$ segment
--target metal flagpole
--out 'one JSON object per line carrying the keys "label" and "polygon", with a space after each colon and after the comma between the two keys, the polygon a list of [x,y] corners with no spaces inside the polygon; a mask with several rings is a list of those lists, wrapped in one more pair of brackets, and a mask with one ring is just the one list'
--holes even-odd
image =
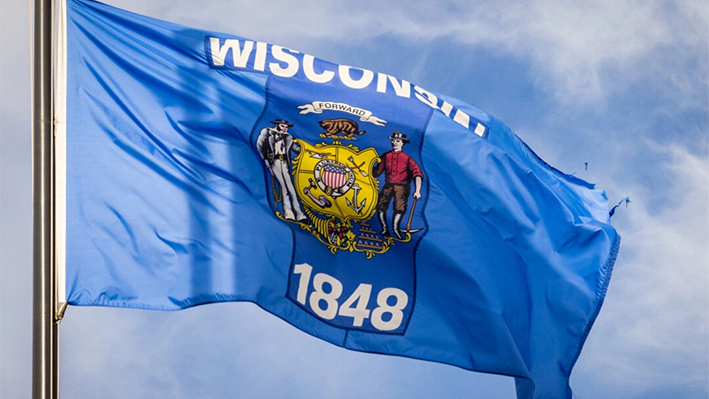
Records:
{"label": "metal flagpole", "polygon": [[52,25],[53,15],[52,0],[33,0],[33,89],[32,112],[33,116],[32,139],[33,171],[33,304],[33,351],[32,398],[37,399],[58,399],[58,325],[55,321],[56,311],[53,232],[53,157],[52,152],[53,132],[52,83]]}

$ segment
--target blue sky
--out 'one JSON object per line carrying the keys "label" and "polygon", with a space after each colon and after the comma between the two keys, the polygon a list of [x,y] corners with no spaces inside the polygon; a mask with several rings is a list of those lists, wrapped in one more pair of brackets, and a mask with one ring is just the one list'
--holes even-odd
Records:
{"label": "blue sky", "polygon": [[[288,2],[115,0],[112,5],[184,25],[225,32],[293,48],[330,61],[387,73],[476,105],[505,122],[541,157],[560,170],[598,184],[613,203],[630,196],[632,203],[614,216],[613,223],[624,239],[606,300],[570,380],[576,398],[709,398],[709,5],[704,1],[534,1],[436,2],[314,1]],[[514,398],[514,383],[511,378],[470,372],[441,364],[350,352],[310,337],[248,303],[203,306],[179,312],[163,312],[70,307],[62,324],[61,387],[62,398],[274,398],[350,398],[367,396],[379,398]],[[28,2],[4,2],[0,14],[0,166],[0,398],[28,398],[31,390],[31,221],[30,12]]]}

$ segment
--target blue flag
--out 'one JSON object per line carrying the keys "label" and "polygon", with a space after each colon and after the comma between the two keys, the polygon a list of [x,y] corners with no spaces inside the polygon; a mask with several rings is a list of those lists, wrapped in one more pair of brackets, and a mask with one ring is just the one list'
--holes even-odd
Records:
{"label": "blue flag", "polygon": [[470,370],[515,376],[519,398],[570,398],[569,375],[604,299],[620,239],[610,224],[605,194],[582,180],[562,173],[542,161],[501,122],[472,105],[427,90],[409,81],[365,69],[330,63],[294,50],[222,33],[193,29],[141,16],[88,0],[68,0],[58,79],[58,230],[61,273],[60,299],[72,305],[172,310],[221,301],[250,301],[305,332],[347,349],[441,362]]}

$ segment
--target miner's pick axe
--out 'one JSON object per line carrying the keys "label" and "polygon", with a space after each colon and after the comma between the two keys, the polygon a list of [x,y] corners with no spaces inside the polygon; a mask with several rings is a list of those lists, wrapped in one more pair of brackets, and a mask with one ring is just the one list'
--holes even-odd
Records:
{"label": "miner's pick axe", "polygon": [[415,233],[419,231],[423,230],[423,228],[420,228],[412,230],[411,228],[411,224],[415,209],[418,198],[414,198],[414,200],[408,220],[405,231],[409,233]]}

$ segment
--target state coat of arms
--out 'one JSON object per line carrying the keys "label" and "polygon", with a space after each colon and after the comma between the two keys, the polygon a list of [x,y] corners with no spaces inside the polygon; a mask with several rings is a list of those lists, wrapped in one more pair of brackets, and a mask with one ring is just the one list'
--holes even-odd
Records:
{"label": "state coat of arms", "polygon": [[[317,123],[327,131],[318,137],[333,140],[332,142],[311,143],[302,138],[296,138],[288,131],[294,124],[279,118],[270,122],[274,125],[261,128],[256,144],[258,150],[269,171],[276,215],[282,220],[299,224],[301,228],[311,233],[334,254],[340,251],[363,252],[368,259],[386,252],[397,242],[409,242],[412,234],[422,229],[411,229],[411,222],[416,203],[419,197],[422,175],[414,161],[402,151],[404,144],[409,142],[405,135],[396,131],[389,137],[393,150],[380,155],[374,147],[360,148],[352,144],[343,144],[343,140],[357,140],[356,135],[363,135],[365,131],[358,131],[356,121],[344,118],[330,120],[322,120]],[[412,180],[415,184],[414,201],[406,227],[401,226],[405,215]],[[393,212],[391,226],[387,221],[387,210],[393,199]],[[386,181],[380,192],[380,181],[376,178],[384,173]]]}

